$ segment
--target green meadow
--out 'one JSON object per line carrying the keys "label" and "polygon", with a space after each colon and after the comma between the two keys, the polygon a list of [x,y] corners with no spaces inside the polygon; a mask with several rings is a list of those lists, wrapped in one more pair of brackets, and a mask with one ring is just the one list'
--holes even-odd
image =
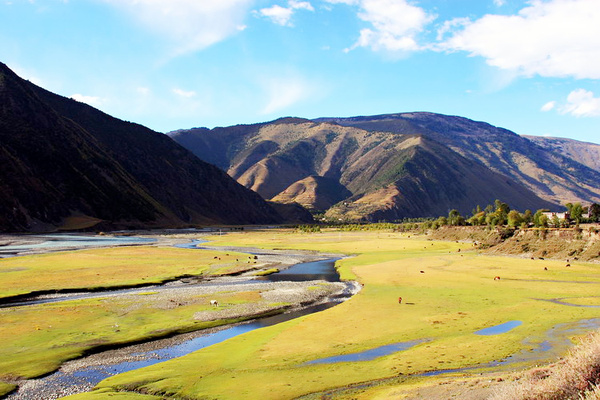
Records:
{"label": "green meadow", "polygon": [[[364,285],[363,290],[349,300],[333,308],[273,326],[253,331],[183,357],[112,377],[100,383],[94,392],[69,397],[75,399],[102,399],[117,395],[126,399],[149,399],[153,396],[192,399],[243,399],[254,398],[287,399],[305,396],[318,398],[320,393],[365,382],[380,382],[376,385],[338,393],[340,398],[387,398],[401,388],[403,380],[412,385],[426,383],[429,378],[419,376],[426,372],[482,365],[528,349],[545,340],[546,331],[559,324],[600,317],[600,308],[572,307],[544,301],[559,298],[574,304],[595,305],[600,282],[599,265],[573,262],[567,269],[564,262],[481,255],[468,243],[430,241],[425,238],[385,232],[347,232],[329,231],[308,234],[270,230],[262,232],[238,233],[212,238],[214,244],[286,249],[302,249],[353,255],[336,263],[343,278],[357,280]],[[424,340],[412,348],[368,361],[325,364],[305,364],[316,359],[360,352],[386,345],[417,340]],[[474,331],[515,320],[523,323],[506,333],[488,336],[476,335]]]}
{"label": "green meadow", "polygon": [[0,299],[34,292],[67,289],[79,289],[83,290],[132,286],[164,282],[184,275],[219,275],[243,270],[253,267],[247,263],[247,255],[233,254],[226,255],[222,252],[212,251],[193,251],[171,247],[156,247],[141,246],[137,247],[122,247],[52,253],[0,259]]}
{"label": "green meadow", "polygon": [[[256,301],[261,297],[258,291],[240,292],[226,292],[209,295],[180,295],[175,303],[156,292],[150,290],[124,296],[110,296],[0,309],[0,395],[13,389],[12,380],[19,378],[30,378],[53,372],[65,361],[80,357],[94,350],[118,346],[239,321],[235,320],[201,321],[194,319],[194,314],[200,311],[213,310],[209,303],[212,298],[227,306]],[[248,264],[248,255],[239,253],[153,247],[123,247],[117,248],[76,251],[0,259],[0,298],[42,291],[65,289],[87,289],[131,286],[150,283],[158,283],[186,275],[220,275],[253,268],[255,264]]]}

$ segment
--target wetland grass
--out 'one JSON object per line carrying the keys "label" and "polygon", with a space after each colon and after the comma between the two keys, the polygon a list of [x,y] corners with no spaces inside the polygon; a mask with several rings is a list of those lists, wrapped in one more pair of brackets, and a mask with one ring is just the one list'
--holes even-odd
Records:
{"label": "wetland grass", "polygon": [[[545,333],[554,325],[600,316],[597,308],[570,307],[536,299],[594,297],[600,283],[597,264],[574,263],[566,270],[562,262],[486,256],[464,251],[472,245],[463,243],[437,242],[386,232],[340,232],[328,231],[311,234],[301,234],[288,231],[237,233],[214,239],[217,244],[313,250],[356,255],[336,263],[343,277],[356,277],[365,288],[350,300],[328,310],[251,332],[177,359],[112,377],[97,385],[104,393],[132,390],[152,394],[170,393],[177,397],[193,399],[211,398],[228,399],[264,398],[287,399],[355,385],[362,382],[381,381],[439,370],[459,369],[499,360],[526,349],[525,337],[532,343],[543,341]],[[428,339],[428,341],[404,351],[368,361],[313,365],[304,364],[315,359],[359,352],[394,343]],[[486,336],[475,335],[475,331],[513,320],[523,321],[522,325],[502,334]],[[372,398],[385,389],[385,384],[362,398]],[[96,399],[95,392],[79,395],[77,399]],[[397,300],[400,295],[404,300],[401,305]]]}
{"label": "wetland grass", "polygon": [[197,295],[181,296],[171,302],[161,294],[148,294],[98,298],[0,309],[0,333],[3,343],[0,349],[0,379],[30,378],[46,374],[55,370],[64,362],[103,349],[115,348],[126,345],[231,323],[239,322],[249,318],[233,318],[203,321],[195,318],[195,314],[203,311],[210,313],[215,310],[210,304],[211,299],[218,299],[221,310],[240,304],[255,302],[261,297],[259,291],[230,293],[226,292],[201,296]]}

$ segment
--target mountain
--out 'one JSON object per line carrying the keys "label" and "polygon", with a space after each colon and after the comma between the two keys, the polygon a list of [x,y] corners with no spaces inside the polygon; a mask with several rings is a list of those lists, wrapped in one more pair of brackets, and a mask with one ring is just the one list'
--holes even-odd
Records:
{"label": "mountain", "polygon": [[166,136],[139,125],[119,120],[82,103],[54,94],[18,77],[5,65],[0,63],[0,206],[0,231],[23,231],[50,230],[67,227],[74,221],[84,221],[83,226],[99,223],[98,227],[115,228],[172,227],[190,224],[225,224],[275,223],[283,220],[260,196],[238,184],[217,167],[202,161]]}
{"label": "mountain", "polygon": [[574,160],[590,168],[600,172],[600,145],[595,143],[583,142],[571,139],[551,137],[531,136],[524,136],[546,150],[561,154]]}
{"label": "mountain", "polygon": [[268,123],[236,126],[227,128],[181,130],[170,133],[173,139],[189,149],[200,158],[212,162],[225,170],[239,182],[268,199],[286,202],[295,201],[310,209],[327,212],[329,218],[356,220],[394,220],[403,218],[445,215],[451,209],[456,208],[462,213],[469,213],[477,205],[484,206],[499,198],[518,209],[558,208],[553,202],[542,199],[517,181],[491,169],[478,160],[467,157],[435,139],[427,130],[412,125],[402,133],[392,132],[386,126],[379,129],[354,125],[343,120],[310,120],[295,118],[285,118]]}
{"label": "mountain", "polygon": [[400,134],[411,134],[418,132],[447,146],[465,157],[479,162],[491,169],[521,183],[542,198],[552,202],[562,204],[569,202],[581,201],[585,203],[600,202],[600,173],[560,153],[541,147],[532,141],[513,132],[482,122],[473,121],[462,117],[448,116],[431,113],[420,112],[348,118],[326,118],[318,120],[338,123],[340,125],[356,127],[372,131],[385,131]]}

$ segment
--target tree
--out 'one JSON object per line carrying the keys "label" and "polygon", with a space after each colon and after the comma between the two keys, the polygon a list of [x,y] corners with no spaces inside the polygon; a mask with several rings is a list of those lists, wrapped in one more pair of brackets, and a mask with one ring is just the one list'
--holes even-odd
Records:
{"label": "tree", "polygon": [[485,225],[486,221],[486,215],[485,211],[482,211],[476,214],[475,214],[470,218],[467,221],[470,225],[477,226]]}
{"label": "tree", "polygon": [[533,222],[535,227],[547,227],[548,225],[548,217],[543,213],[549,211],[546,209],[540,209],[538,210],[537,210],[533,217]]}
{"label": "tree", "polygon": [[591,204],[593,205],[590,205],[588,210],[589,212],[589,218],[591,222],[599,222],[600,220],[600,205],[595,203]]}
{"label": "tree", "polygon": [[578,226],[581,221],[583,216],[583,208],[581,204],[582,203],[576,202],[578,203],[573,204],[570,210],[570,217],[575,221]]}
{"label": "tree", "polygon": [[531,210],[527,209],[523,215],[523,222],[527,224],[527,225],[533,222],[533,215]]}
{"label": "tree", "polygon": [[519,212],[515,210],[511,210],[510,212],[509,210],[507,217],[508,225],[511,227],[515,228],[521,225],[524,221],[524,220],[522,216]]}
{"label": "tree", "polygon": [[448,224],[454,226],[464,225],[465,220],[464,219],[460,214],[458,210],[454,209],[449,212],[448,219]]}

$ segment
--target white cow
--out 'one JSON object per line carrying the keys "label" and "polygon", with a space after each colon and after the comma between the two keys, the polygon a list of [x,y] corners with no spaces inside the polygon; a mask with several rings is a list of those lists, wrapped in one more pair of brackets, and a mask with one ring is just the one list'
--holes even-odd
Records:
{"label": "white cow", "polygon": [[218,305],[218,301],[216,300],[210,300],[210,304],[215,307],[219,306]]}

